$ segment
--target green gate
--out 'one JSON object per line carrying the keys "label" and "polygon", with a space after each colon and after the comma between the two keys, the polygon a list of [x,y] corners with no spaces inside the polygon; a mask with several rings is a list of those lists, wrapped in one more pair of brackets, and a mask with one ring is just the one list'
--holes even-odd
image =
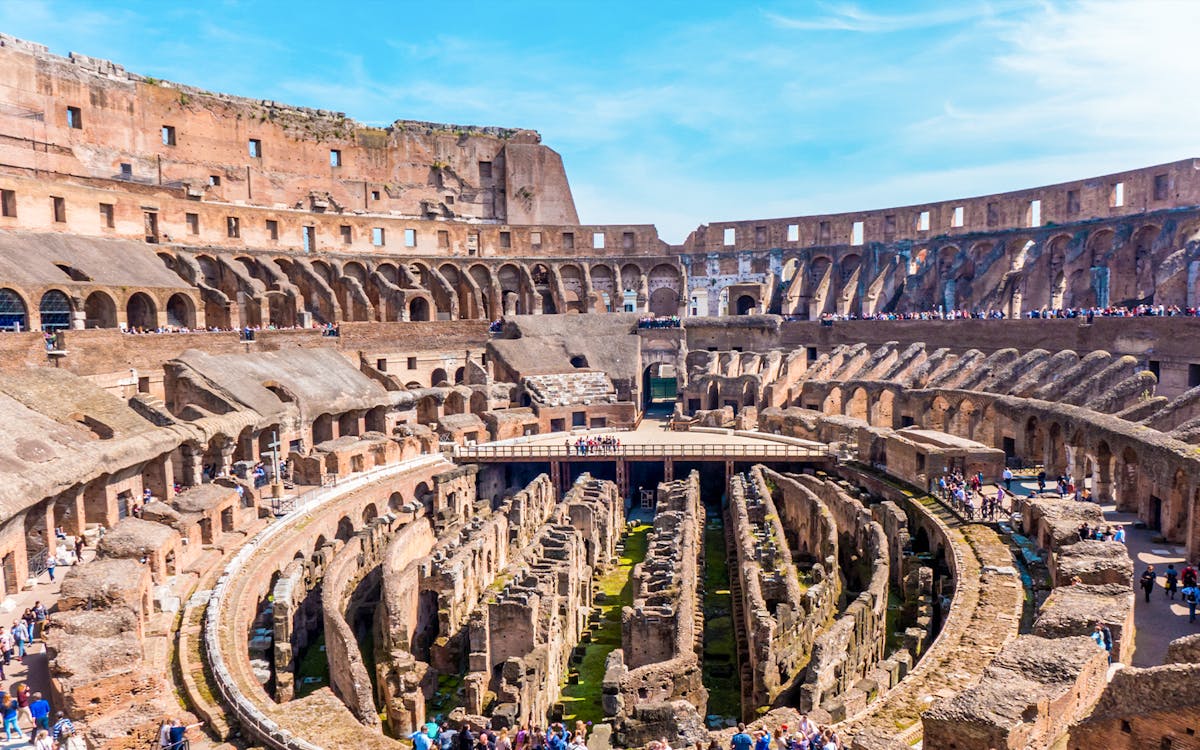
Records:
{"label": "green gate", "polygon": [[674,401],[678,395],[677,383],[677,379],[673,377],[669,378],[656,377],[652,376],[649,379],[649,397],[652,402],[663,401]]}

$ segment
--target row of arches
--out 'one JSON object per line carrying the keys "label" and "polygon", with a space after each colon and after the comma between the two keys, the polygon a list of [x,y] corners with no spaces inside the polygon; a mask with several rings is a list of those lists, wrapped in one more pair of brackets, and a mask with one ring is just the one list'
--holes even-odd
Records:
{"label": "row of arches", "polygon": [[[35,327],[50,332],[75,328],[118,328],[121,321],[116,298],[106,290],[94,290],[81,300],[59,289],[49,289],[41,295],[36,308],[36,319],[29,314],[31,307],[25,296],[17,289],[5,287],[0,289],[0,329],[28,331]],[[164,325],[176,328],[193,328],[197,326],[196,307],[191,297],[182,292],[170,294],[162,308],[165,317],[160,319],[159,310],[160,302],[147,292],[135,291],[129,294],[124,305],[124,321],[129,328],[152,330]]]}

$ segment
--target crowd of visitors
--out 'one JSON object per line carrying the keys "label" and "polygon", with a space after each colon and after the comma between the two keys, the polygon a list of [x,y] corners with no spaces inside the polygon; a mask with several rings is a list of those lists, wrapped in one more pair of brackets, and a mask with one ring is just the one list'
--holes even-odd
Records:
{"label": "crowd of visitors", "polygon": [[979,520],[995,520],[1002,514],[1009,511],[1004,502],[1009,499],[1011,492],[1003,487],[998,486],[994,494],[984,491],[984,479],[982,473],[976,473],[968,477],[958,470],[937,477],[934,489],[938,496],[949,504],[960,514],[971,520],[975,520],[977,512]]}
{"label": "crowd of visitors", "polygon": [[582,456],[591,455],[610,455],[620,450],[622,441],[614,435],[578,437],[573,443],[570,439],[564,441],[568,456],[572,453]]}
{"label": "crowd of visitors", "polygon": [[[739,724],[737,733],[731,738],[729,750],[843,750],[846,746],[835,730],[829,727],[819,725],[811,721],[805,716],[801,716],[799,724],[791,728],[787,725],[782,725],[777,733],[773,736],[769,729],[757,729],[753,733],[747,732],[745,724]],[[651,748],[651,750],[669,750],[670,746],[664,738],[659,748]],[[708,750],[721,750],[715,741],[708,746]]]}
{"label": "crowd of visitors", "polygon": [[[1085,319],[1089,322],[1095,318],[1168,317],[1200,317],[1200,307],[1182,307],[1175,305],[1139,305],[1132,307],[1118,306],[1059,308],[1046,307],[1028,311],[1021,316],[1028,319]],[[916,312],[882,312],[873,314],[839,313],[825,313],[818,319],[824,323],[839,321],[876,320],[881,321],[909,321],[1005,319],[1010,317],[1001,310],[992,309],[981,311],[958,309],[947,310],[940,309]],[[786,321],[793,322],[807,319],[801,316],[783,315]]]}
{"label": "crowd of visitors", "polygon": [[431,722],[409,736],[413,744],[413,750],[586,750],[586,743],[590,722],[577,721],[573,731],[556,721],[544,730],[536,725],[522,726],[511,732],[508,728],[492,729],[489,723],[476,732],[469,722],[456,729],[444,721],[441,725]]}
{"label": "crowd of visitors", "polygon": [[638,323],[638,329],[657,329],[678,328],[682,325],[679,316],[666,316],[662,317],[652,316],[647,316],[639,318]]}

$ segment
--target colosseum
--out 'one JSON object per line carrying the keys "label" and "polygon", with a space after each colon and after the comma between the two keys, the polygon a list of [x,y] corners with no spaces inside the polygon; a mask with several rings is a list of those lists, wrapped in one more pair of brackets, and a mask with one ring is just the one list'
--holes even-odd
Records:
{"label": "colosseum", "polygon": [[860,212],[707,223],[673,246],[650,225],[581,225],[561,158],[531,130],[404,121],[372,128],[340,113],[230,96],[132,73],[115,63],[0,35],[0,404],[8,427],[0,435],[0,596],[17,632],[26,610],[37,638],[7,673],[38,689],[91,748],[136,750],[155,745],[164,721],[181,721],[193,746],[281,750],[459,748],[473,735],[497,748],[729,748],[741,722],[781,747],[988,749],[1200,748],[1200,639],[1173,587],[1194,581],[1200,533],[1200,158],[1001,194]]}

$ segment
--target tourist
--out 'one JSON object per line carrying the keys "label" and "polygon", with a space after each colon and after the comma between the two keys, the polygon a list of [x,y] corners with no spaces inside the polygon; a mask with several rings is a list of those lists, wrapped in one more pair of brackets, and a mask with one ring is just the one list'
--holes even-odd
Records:
{"label": "tourist", "polygon": [[1190,583],[1186,583],[1181,590],[1182,601],[1187,605],[1189,613],[1189,623],[1194,623],[1198,598],[1200,598],[1200,592],[1194,580]]}
{"label": "tourist", "polygon": [[50,706],[49,702],[43,696],[41,692],[35,692],[33,695],[33,700],[30,706],[31,713],[35,726],[42,729],[49,729],[50,725],[49,722]]}
{"label": "tourist", "polygon": [[1149,604],[1151,594],[1154,587],[1156,578],[1153,565],[1148,565],[1140,578],[1140,584],[1144,592],[1145,602]]}
{"label": "tourist", "polygon": [[33,744],[34,750],[54,750],[54,744],[47,729],[43,728],[38,728],[35,737]]}
{"label": "tourist", "polygon": [[23,618],[16,621],[12,627],[12,636],[16,646],[18,656],[23,662],[26,654],[27,645],[31,639],[29,634],[28,627]]}
{"label": "tourist", "polygon": [[733,735],[730,742],[730,750],[752,750],[754,744],[754,740],[746,731],[746,727],[744,723],[738,723],[738,732]]}
{"label": "tourist", "polygon": [[1176,594],[1178,579],[1178,574],[1173,563],[1169,563],[1164,574],[1165,580],[1165,596],[1173,600]]}
{"label": "tourist", "polygon": [[18,724],[19,706],[17,699],[0,693],[0,710],[2,710],[5,731],[7,740],[12,740],[14,731],[18,738],[25,739],[25,736]]}
{"label": "tourist", "polygon": [[413,750],[429,750],[431,742],[426,730],[423,727],[409,734],[409,739],[412,740]]}
{"label": "tourist", "polygon": [[55,583],[55,571],[57,563],[56,557],[53,555],[49,555],[47,562],[47,571],[51,583]]}
{"label": "tourist", "polygon": [[1125,543],[1126,538],[1126,534],[1123,525],[1117,525],[1114,534],[1114,541]]}
{"label": "tourist", "polygon": [[464,723],[457,736],[457,750],[475,750],[475,737],[472,731],[470,723]]}
{"label": "tourist", "polygon": [[17,684],[15,691],[18,707],[18,722],[25,721],[33,728],[34,722],[30,709],[31,700],[31,694],[27,683],[22,682]]}
{"label": "tourist", "polygon": [[1106,641],[1104,629],[1100,623],[1096,623],[1092,632],[1091,637],[1098,647],[1106,651],[1108,655],[1109,662],[1111,663],[1111,641]]}
{"label": "tourist", "polygon": [[1183,587],[1194,586],[1197,584],[1197,570],[1190,562],[1186,562],[1185,565],[1180,574],[1180,577]]}
{"label": "tourist", "polygon": [[171,745],[170,730],[173,724],[173,719],[165,716],[160,724],[158,736],[159,746],[160,750],[170,750]]}
{"label": "tourist", "polygon": [[439,750],[455,750],[456,746],[455,742],[457,731],[451,728],[448,723],[443,722],[436,738],[438,744]]}
{"label": "tourist", "polygon": [[[56,746],[61,747],[67,744],[67,739],[74,735],[74,726],[72,721],[61,710],[56,713],[56,720],[52,728],[51,734]],[[169,725],[168,727],[168,742],[169,740]],[[167,746],[169,749],[169,741]]]}
{"label": "tourist", "polygon": [[1006,467],[1005,468],[1002,473],[1002,477],[1005,484],[1005,490],[1011,491],[1011,485],[1013,478],[1013,473],[1010,468]]}

